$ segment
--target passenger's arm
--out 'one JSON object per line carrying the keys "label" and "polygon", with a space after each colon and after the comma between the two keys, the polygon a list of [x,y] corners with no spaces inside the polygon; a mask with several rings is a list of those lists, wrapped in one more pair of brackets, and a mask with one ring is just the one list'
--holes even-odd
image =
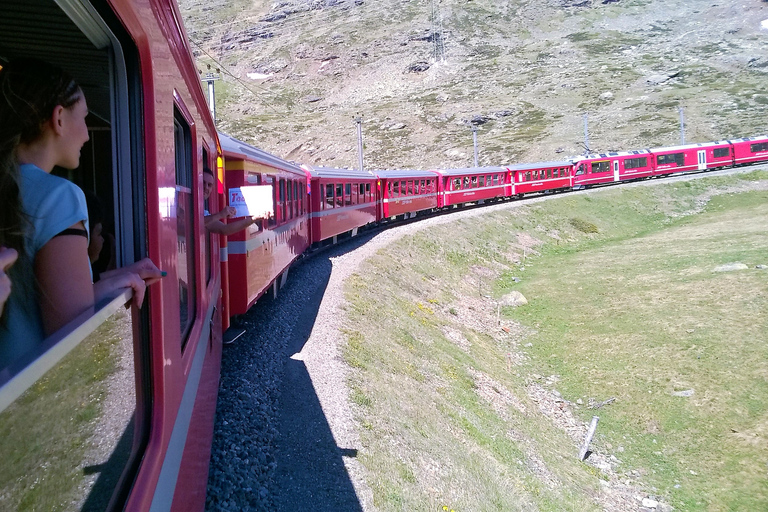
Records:
{"label": "passenger's arm", "polygon": [[211,232],[227,236],[245,229],[255,223],[258,219],[258,217],[247,217],[240,220],[225,224],[219,220],[210,223],[206,222],[206,229]]}
{"label": "passenger's arm", "polygon": [[[51,335],[78,315],[94,305],[94,288],[91,277],[89,261],[87,256],[88,238],[77,235],[63,235],[52,238],[37,252],[34,262],[34,273],[38,284],[40,296],[40,306],[45,334]],[[69,229],[85,230],[84,224],[80,221]]]}

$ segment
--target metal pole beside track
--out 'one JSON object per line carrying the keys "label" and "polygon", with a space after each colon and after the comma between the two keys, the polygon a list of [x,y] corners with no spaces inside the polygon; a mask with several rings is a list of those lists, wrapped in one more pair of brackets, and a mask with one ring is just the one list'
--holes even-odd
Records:
{"label": "metal pole beside track", "polygon": [[358,145],[359,167],[360,171],[363,172],[363,153],[362,130],[362,116],[358,116],[353,119],[357,125]]}
{"label": "metal pole beside track", "polygon": [[473,135],[474,157],[474,166],[478,168],[478,154],[477,133],[477,126],[474,125],[470,128],[472,128]]}
{"label": "metal pole beside track", "polygon": [[584,130],[584,142],[586,154],[588,154],[591,152],[589,146],[588,124],[588,114],[585,113],[583,116]]}
{"label": "metal pole beside track", "polygon": [[678,109],[680,117],[680,129],[681,145],[685,145],[685,128],[684,111],[683,107],[678,107]]}

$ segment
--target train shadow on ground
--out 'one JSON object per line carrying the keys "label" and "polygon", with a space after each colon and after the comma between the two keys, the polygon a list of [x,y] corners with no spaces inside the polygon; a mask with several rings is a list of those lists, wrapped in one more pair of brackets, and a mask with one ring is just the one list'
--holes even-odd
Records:
{"label": "train shadow on ground", "polygon": [[[262,300],[244,316],[243,321],[249,332],[233,345],[225,347],[222,365],[222,383],[220,387],[207,504],[209,510],[227,509],[234,504],[240,509],[288,511],[302,510],[325,511],[362,511],[362,507],[344,463],[343,457],[357,457],[357,450],[337,445],[305,364],[291,356],[300,352],[311,335],[332,271],[331,258],[353,250],[369,240],[373,234],[366,234],[325,250],[292,270],[287,283],[276,299]],[[254,400],[256,406],[242,407],[244,380],[255,385],[248,391],[273,396],[260,396]],[[245,454],[234,461],[240,467],[233,467],[233,459],[229,454],[232,444],[262,444],[260,448],[244,447]],[[239,490],[228,491],[226,480],[242,481],[252,489],[247,497]],[[260,423],[265,420],[274,424],[273,434]],[[271,496],[258,496],[263,482]],[[259,482],[249,486],[250,475],[255,475]],[[269,419],[259,412],[266,408],[269,412]]]}

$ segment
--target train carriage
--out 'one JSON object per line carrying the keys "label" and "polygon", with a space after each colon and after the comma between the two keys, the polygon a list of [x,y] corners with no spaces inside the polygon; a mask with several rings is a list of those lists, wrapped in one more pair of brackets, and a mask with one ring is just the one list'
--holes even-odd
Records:
{"label": "train carriage", "polygon": [[303,165],[310,188],[311,232],[311,244],[318,244],[327,240],[335,240],[340,235],[348,233],[354,235],[360,227],[377,221],[376,194],[376,178],[372,173],[364,171],[323,167],[316,167]]}
{"label": "train carriage", "polygon": [[768,160],[768,136],[753,137],[730,140],[733,148],[733,153],[734,165],[741,165],[764,161]]}
{"label": "train carriage", "polygon": [[[0,4],[0,65],[17,58],[36,57],[65,68],[81,84],[87,100],[90,142],[83,148],[80,168],[60,174],[99,196],[105,205],[108,229],[115,233],[115,256],[119,266],[148,256],[169,275],[148,288],[144,306],[126,314],[123,305],[132,297],[128,290],[95,306],[18,359],[0,362],[0,456],[4,461],[0,485],[0,510],[106,509],[149,510],[203,510],[221,356],[220,272],[218,251],[205,251],[219,242],[203,229],[202,167],[213,167],[220,148],[175,2],[166,0],[106,1],[3,0]],[[216,193],[211,202],[220,205],[222,197]]]}
{"label": "train carriage", "polygon": [[259,221],[244,230],[227,237],[226,251],[222,251],[222,260],[227,260],[229,297],[229,309],[224,311],[230,315],[242,315],[271,287],[274,293],[284,281],[289,267],[310,245],[309,208],[307,190],[307,177],[305,171],[300,167],[224,134],[219,133],[219,137],[223,156],[228,198],[239,195],[249,187],[270,186],[272,190],[272,203],[273,217]]}
{"label": "train carriage", "polygon": [[685,145],[670,147],[654,148],[650,150],[653,156],[654,176],[662,176],[670,174],[706,170],[712,168],[733,165],[733,159],[730,141],[720,141]]}
{"label": "train carriage", "polygon": [[512,179],[514,187],[510,194],[521,197],[529,193],[549,192],[569,190],[573,187],[573,161],[551,161],[537,163],[512,165],[507,167],[512,175]]}
{"label": "train carriage", "polygon": [[380,170],[374,172],[378,178],[377,188],[379,193],[379,200],[378,219],[383,220],[396,217],[400,215],[411,216],[421,211],[434,209],[438,207],[438,191],[437,174],[433,172],[414,170]]}
{"label": "train carriage", "polygon": [[438,207],[444,207],[458,205],[470,202],[482,202],[509,197],[513,194],[512,174],[505,167],[480,167],[478,168],[454,169],[446,169],[434,170],[440,176],[438,184]]}
{"label": "train carriage", "polygon": [[603,154],[591,154],[579,159],[574,162],[574,173],[573,186],[578,188],[607,183],[645,178],[653,176],[653,158],[649,150],[639,150],[627,152],[611,152]]}

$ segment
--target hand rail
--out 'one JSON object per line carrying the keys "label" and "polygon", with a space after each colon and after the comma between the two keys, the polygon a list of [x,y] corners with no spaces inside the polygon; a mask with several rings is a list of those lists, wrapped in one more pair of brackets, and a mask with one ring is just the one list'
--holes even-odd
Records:
{"label": "hand rail", "polygon": [[117,311],[133,298],[133,290],[128,288],[111,298],[105,299],[101,304],[82,313],[55,333],[47,338],[37,347],[30,352],[0,371],[0,413],[4,410],[59,362]]}

